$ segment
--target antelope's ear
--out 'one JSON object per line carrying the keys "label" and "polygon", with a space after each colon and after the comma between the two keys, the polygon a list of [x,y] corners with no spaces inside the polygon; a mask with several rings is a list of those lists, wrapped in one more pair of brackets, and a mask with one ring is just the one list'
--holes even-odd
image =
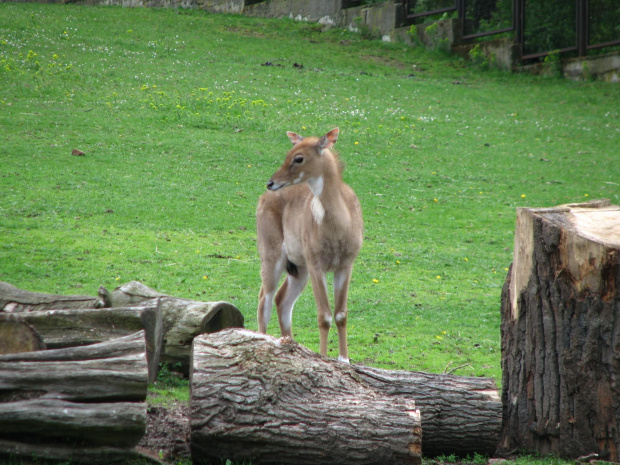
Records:
{"label": "antelope's ear", "polygon": [[319,142],[319,149],[322,150],[330,148],[335,144],[338,138],[339,132],[339,128],[334,128],[321,138]]}
{"label": "antelope's ear", "polygon": [[287,134],[288,138],[289,138],[293,145],[295,145],[302,141],[303,139],[304,138],[300,135],[290,131],[288,131]]}

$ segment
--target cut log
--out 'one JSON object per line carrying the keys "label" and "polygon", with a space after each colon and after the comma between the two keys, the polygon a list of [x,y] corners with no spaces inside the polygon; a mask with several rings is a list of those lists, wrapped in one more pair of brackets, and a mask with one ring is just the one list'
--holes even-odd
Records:
{"label": "cut log", "polygon": [[16,321],[0,320],[0,354],[6,354],[42,350],[46,348],[40,335],[29,325],[25,322],[21,321]]}
{"label": "cut log", "polygon": [[93,445],[114,445],[118,447],[134,447],[144,435],[146,424],[146,409],[144,403],[132,402],[102,403],[78,403],[54,399],[35,399],[5,403],[0,403],[0,437],[31,437],[36,436],[38,440],[68,442],[66,441],[87,442]]}
{"label": "cut log", "polygon": [[514,258],[502,292],[503,427],[501,449],[507,451],[517,449],[572,458],[595,453],[605,460],[618,461],[620,445],[620,312],[620,208],[604,200],[588,204],[570,205],[547,209],[519,208],[517,212]]}
{"label": "cut log", "polygon": [[163,335],[162,313],[157,300],[146,303],[140,307],[129,307],[113,308],[34,311],[17,313],[0,312],[0,322],[8,322],[12,321],[25,322],[35,329],[49,349],[65,348],[92,344],[128,335],[143,330],[146,338],[147,356],[149,371],[149,383],[155,379],[158,367]]}
{"label": "cut log", "polygon": [[228,329],[217,333],[199,336],[194,340],[190,404],[191,452],[194,463],[218,462],[222,459],[250,461],[254,464],[270,463],[321,464],[374,464],[378,463],[405,464],[421,464],[421,437],[420,414],[412,400],[401,397],[389,397],[361,381],[359,375],[350,365],[326,359],[288,339],[279,339],[245,330]]}
{"label": "cut log", "polygon": [[98,308],[101,304],[101,299],[96,297],[81,295],[61,295],[45,294],[27,291],[18,288],[8,283],[0,281],[0,311],[11,312],[41,311],[55,309]]}
{"label": "cut log", "polygon": [[45,460],[57,459],[68,460],[72,463],[108,463],[139,455],[132,449],[144,434],[146,426],[147,361],[144,330],[132,335],[89,346],[54,350],[0,355],[0,457],[20,457],[28,459],[34,455]]}
{"label": "cut log", "polygon": [[422,452],[424,456],[452,455],[463,456],[478,454],[490,456],[496,451],[500,436],[502,421],[502,406],[497,386],[493,378],[465,377],[451,375],[389,370],[353,365],[354,369],[364,382],[390,397],[401,397],[405,399],[415,399],[416,407],[421,411],[422,439]]}
{"label": "cut log", "polygon": [[118,307],[140,305],[159,300],[162,311],[164,326],[163,333],[163,344],[160,361],[179,365],[174,368],[189,375],[189,365],[193,338],[200,334],[216,332],[226,328],[244,328],[244,318],[238,308],[227,302],[202,302],[179,298],[159,293],[139,282],[133,281],[122,285],[110,293],[102,286],[99,291],[99,295],[105,306]]}
{"label": "cut log", "polygon": [[144,401],[146,397],[148,371],[145,352],[144,331],[132,335],[88,346],[34,352],[0,355],[0,402],[47,397],[76,402],[94,402]]}
{"label": "cut log", "polygon": [[[49,444],[34,444],[4,439],[0,438],[0,458],[5,458],[10,463],[32,463],[36,464],[54,462],[68,463],[72,465],[90,465],[99,464],[104,465],[117,463],[125,465],[132,463],[161,465],[164,463],[134,449],[110,446],[79,446],[59,443]],[[24,462],[14,462],[16,458],[21,458]],[[36,460],[32,461],[34,456]]]}

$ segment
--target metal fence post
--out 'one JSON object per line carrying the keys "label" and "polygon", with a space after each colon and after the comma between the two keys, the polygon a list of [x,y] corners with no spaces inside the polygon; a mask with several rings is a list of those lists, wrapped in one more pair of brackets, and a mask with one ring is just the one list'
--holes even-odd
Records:
{"label": "metal fence post", "polygon": [[588,0],[577,0],[577,5],[576,12],[577,16],[576,20],[577,30],[577,44],[578,57],[586,56],[587,52],[589,20],[588,15]]}
{"label": "metal fence post", "polygon": [[524,39],[525,17],[524,10],[525,12],[525,0],[514,0],[513,5],[513,24],[515,32],[515,42],[521,48],[520,54],[522,54],[524,49]]}

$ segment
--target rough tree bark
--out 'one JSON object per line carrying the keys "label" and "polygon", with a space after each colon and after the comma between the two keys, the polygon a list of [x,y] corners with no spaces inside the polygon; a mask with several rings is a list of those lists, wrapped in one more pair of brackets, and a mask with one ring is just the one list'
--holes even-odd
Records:
{"label": "rough tree bark", "polygon": [[73,463],[108,463],[115,460],[124,460],[137,455],[133,448],[144,434],[146,426],[147,363],[144,331],[132,335],[89,346],[0,355],[0,457],[17,457],[69,460]]}
{"label": "rough tree bark", "polygon": [[422,451],[425,456],[431,456],[455,454],[461,456],[478,454],[491,456],[496,450],[500,436],[502,421],[502,406],[497,386],[492,378],[479,378],[417,372],[396,371],[353,365],[353,369],[358,373],[363,381],[377,389],[387,396],[415,399],[416,407],[421,411],[422,437]]}
{"label": "rough tree bark", "polygon": [[279,339],[245,330],[225,330],[218,333],[199,336],[194,340],[190,403],[191,449],[194,463],[218,463],[221,458],[255,463],[336,464],[374,464],[378,463],[405,464],[421,464],[421,438],[420,415],[412,400],[401,397],[390,397],[361,381],[359,375],[350,365],[328,360],[286,339]]}
{"label": "rough tree bark", "polygon": [[149,383],[155,379],[158,368],[163,335],[162,313],[157,300],[138,307],[132,307],[87,309],[83,308],[56,310],[34,311],[12,313],[0,312],[0,323],[9,324],[9,322],[26,322],[40,335],[45,346],[50,349],[55,349],[87,345],[125,336],[143,330],[145,335],[149,373]]}
{"label": "rough tree bark", "polygon": [[163,315],[164,329],[164,338],[160,361],[175,364],[180,364],[181,370],[188,374],[193,338],[200,334],[217,332],[222,329],[234,327],[244,328],[244,318],[238,308],[231,304],[223,301],[213,302],[205,302],[189,300],[163,294],[136,281],[132,281],[122,285],[111,293],[101,286],[98,294],[106,307],[142,305],[155,300],[159,300]]}
{"label": "rough tree bark", "polygon": [[570,458],[596,453],[603,458],[618,462],[620,442],[620,351],[620,208],[604,200],[587,204],[571,205],[547,209],[518,208],[515,242],[514,260],[502,291],[503,428],[501,450],[523,449]]}

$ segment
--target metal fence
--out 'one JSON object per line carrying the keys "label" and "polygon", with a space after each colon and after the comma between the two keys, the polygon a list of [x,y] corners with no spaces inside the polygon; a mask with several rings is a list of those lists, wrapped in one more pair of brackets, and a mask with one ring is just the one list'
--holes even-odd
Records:
{"label": "metal fence", "polygon": [[463,40],[470,40],[481,37],[509,33],[521,47],[523,61],[543,57],[552,52],[573,53],[579,56],[586,56],[590,50],[606,47],[620,45],[620,0],[404,0],[408,24],[417,24],[444,18],[461,18]]}

